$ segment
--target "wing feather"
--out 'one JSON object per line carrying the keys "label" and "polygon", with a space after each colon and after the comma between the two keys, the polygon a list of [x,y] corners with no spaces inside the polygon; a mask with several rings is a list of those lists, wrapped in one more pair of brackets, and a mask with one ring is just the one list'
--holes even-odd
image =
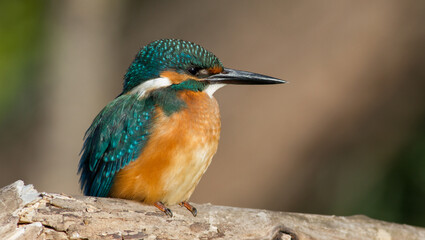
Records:
{"label": "wing feather", "polygon": [[80,183],[85,195],[106,197],[112,185],[114,177],[118,171],[128,165],[131,161],[136,159],[140,154],[148,138],[155,107],[153,103],[150,99],[138,99],[138,95],[121,95],[109,104],[99,113],[86,133],[79,166],[79,174],[81,172]]}

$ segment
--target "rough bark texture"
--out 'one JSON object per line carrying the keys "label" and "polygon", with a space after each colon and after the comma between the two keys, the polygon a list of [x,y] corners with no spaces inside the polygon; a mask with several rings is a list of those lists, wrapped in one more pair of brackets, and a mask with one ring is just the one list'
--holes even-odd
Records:
{"label": "rough bark texture", "polygon": [[0,239],[295,239],[299,240],[308,239],[373,239],[380,240],[403,239],[425,239],[425,229],[411,226],[391,223],[375,220],[362,216],[341,217],[306,214],[275,212],[263,210],[216,206],[208,204],[195,204],[198,210],[198,216],[194,217],[186,209],[176,206],[171,208],[174,214],[174,218],[169,218],[152,206],[143,205],[137,202],[117,199],[86,197],[73,197],[62,194],[39,193],[30,185],[25,185],[20,180],[0,190]]}

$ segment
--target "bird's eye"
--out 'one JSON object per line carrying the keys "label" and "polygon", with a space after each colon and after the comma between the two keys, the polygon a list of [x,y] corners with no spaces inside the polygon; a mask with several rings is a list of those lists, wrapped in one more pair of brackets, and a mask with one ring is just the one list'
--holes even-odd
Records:
{"label": "bird's eye", "polygon": [[192,75],[197,77],[200,78],[208,77],[210,74],[208,70],[208,69],[198,67],[194,66],[187,68],[187,72],[188,72]]}
{"label": "bird's eye", "polygon": [[195,67],[189,67],[187,71],[191,74],[195,76],[197,75],[200,69],[201,68]]}

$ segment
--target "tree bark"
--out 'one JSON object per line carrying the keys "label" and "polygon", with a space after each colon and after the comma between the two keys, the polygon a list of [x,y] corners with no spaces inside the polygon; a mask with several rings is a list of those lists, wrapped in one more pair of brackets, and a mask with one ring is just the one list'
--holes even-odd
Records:
{"label": "tree bark", "polygon": [[392,223],[371,219],[365,216],[353,216],[347,217],[292,213],[276,212],[264,210],[217,206],[209,204],[193,204],[198,210],[198,217],[193,217],[189,211],[178,206],[171,207],[175,217],[168,217],[154,207],[127,200],[78,196],[72,197],[64,194],[46,193],[40,193],[31,185],[24,185],[24,181],[20,180],[0,190],[0,239],[284,239],[288,240],[321,239],[375,239],[380,240],[403,239],[425,239],[425,229],[411,226]]}

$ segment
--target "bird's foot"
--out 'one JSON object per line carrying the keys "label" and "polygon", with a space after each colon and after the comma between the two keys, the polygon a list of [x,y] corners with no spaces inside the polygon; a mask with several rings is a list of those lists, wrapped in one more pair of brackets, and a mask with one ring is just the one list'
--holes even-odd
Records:
{"label": "bird's foot", "polygon": [[194,207],[189,203],[185,201],[182,202],[178,204],[181,206],[183,206],[191,212],[194,217],[196,217],[197,213],[197,209]]}
{"label": "bird's foot", "polygon": [[165,206],[162,202],[158,201],[159,202],[155,202],[154,205],[156,207],[163,212],[168,216],[171,217],[173,217],[173,214],[170,209]]}

